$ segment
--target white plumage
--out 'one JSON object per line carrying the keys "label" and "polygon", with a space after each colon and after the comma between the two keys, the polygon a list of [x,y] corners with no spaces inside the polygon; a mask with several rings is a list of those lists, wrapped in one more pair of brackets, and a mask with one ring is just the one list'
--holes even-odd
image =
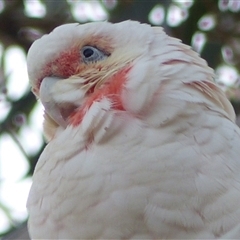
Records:
{"label": "white plumage", "polygon": [[[235,115],[232,107],[222,91],[213,83],[214,73],[197,54],[178,40],[168,36],[159,28],[153,28],[148,25],[130,21],[116,24],[105,23],[73,24],[63,25],[34,43],[28,54],[28,64],[29,76],[34,92],[40,99],[45,107],[45,134],[49,142],[38,161],[33,178],[33,182],[28,201],[30,235],[35,239],[209,239],[240,238],[240,130],[235,124]],[[86,63],[87,59],[81,49],[88,46],[99,54],[105,57]]]}

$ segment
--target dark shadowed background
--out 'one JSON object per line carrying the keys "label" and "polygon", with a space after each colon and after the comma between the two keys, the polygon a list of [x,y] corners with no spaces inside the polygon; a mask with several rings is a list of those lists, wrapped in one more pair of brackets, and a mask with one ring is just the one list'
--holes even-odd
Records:
{"label": "dark shadowed background", "polygon": [[216,80],[222,87],[231,101],[237,114],[240,113],[240,93],[239,88],[240,80],[239,76],[240,64],[240,0],[117,0],[82,1],[76,0],[0,0],[0,138],[0,235],[5,239],[27,239],[26,221],[27,215],[25,208],[25,203],[31,182],[31,177],[38,158],[45,144],[41,133],[42,111],[40,105],[30,91],[26,71],[26,54],[33,41],[59,25],[72,22],[108,21],[117,22],[129,19],[164,27],[165,31],[170,35],[179,38],[185,43],[192,46],[208,63],[216,72]]}

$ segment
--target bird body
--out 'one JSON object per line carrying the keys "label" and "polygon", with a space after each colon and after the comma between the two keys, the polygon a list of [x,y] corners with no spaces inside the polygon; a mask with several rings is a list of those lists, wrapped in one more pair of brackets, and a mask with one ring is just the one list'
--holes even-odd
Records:
{"label": "bird body", "polygon": [[200,57],[187,46],[166,35],[161,28],[157,28],[131,21],[116,24],[106,23],[91,23],[83,25],[71,24],[60,26],[48,35],[35,42],[29,51],[28,62],[29,77],[35,94],[39,97],[45,108],[45,135],[49,142],[38,161],[33,178],[33,183],[27,204],[29,212],[29,230],[33,239],[219,239],[240,237],[240,210],[239,206],[240,192],[240,130],[235,124],[235,115],[232,107],[222,91],[213,81],[214,76],[213,72]]}

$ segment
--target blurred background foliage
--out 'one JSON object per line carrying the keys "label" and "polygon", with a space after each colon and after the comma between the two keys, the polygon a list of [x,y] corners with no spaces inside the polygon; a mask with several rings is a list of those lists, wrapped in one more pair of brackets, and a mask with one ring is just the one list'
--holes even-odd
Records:
{"label": "blurred background foliage", "polygon": [[[101,0],[97,1],[65,0],[0,0],[0,124],[0,208],[0,236],[5,236],[5,239],[27,239],[26,224],[20,225],[26,220],[27,216],[24,206],[18,207],[22,195],[25,200],[31,181],[31,176],[38,158],[45,144],[41,134],[42,109],[31,92],[28,83],[25,60],[26,54],[32,42],[44,34],[48,33],[57,26],[65,23],[74,22],[86,23],[84,22],[108,20],[112,22],[117,22],[130,19],[158,26],[162,26],[169,35],[179,38],[185,43],[192,46],[208,63],[216,72],[216,80],[226,92],[234,107],[237,115],[240,111],[239,73],[240,67],[240,0],[133,0]],[[25,201],[20,204],[25,205]]]}

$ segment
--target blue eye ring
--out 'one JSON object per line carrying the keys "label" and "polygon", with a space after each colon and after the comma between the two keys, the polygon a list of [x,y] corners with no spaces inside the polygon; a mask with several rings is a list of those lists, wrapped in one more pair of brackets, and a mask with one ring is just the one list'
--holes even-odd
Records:
{"label": "blue eye ring", "polygon": [[81,57],[83,62],[87,64],[92,63],[94,63],[102,60],[108,57],[109,55],[105,53],[97,48],[92,46],[84,46],[81,50]]}

